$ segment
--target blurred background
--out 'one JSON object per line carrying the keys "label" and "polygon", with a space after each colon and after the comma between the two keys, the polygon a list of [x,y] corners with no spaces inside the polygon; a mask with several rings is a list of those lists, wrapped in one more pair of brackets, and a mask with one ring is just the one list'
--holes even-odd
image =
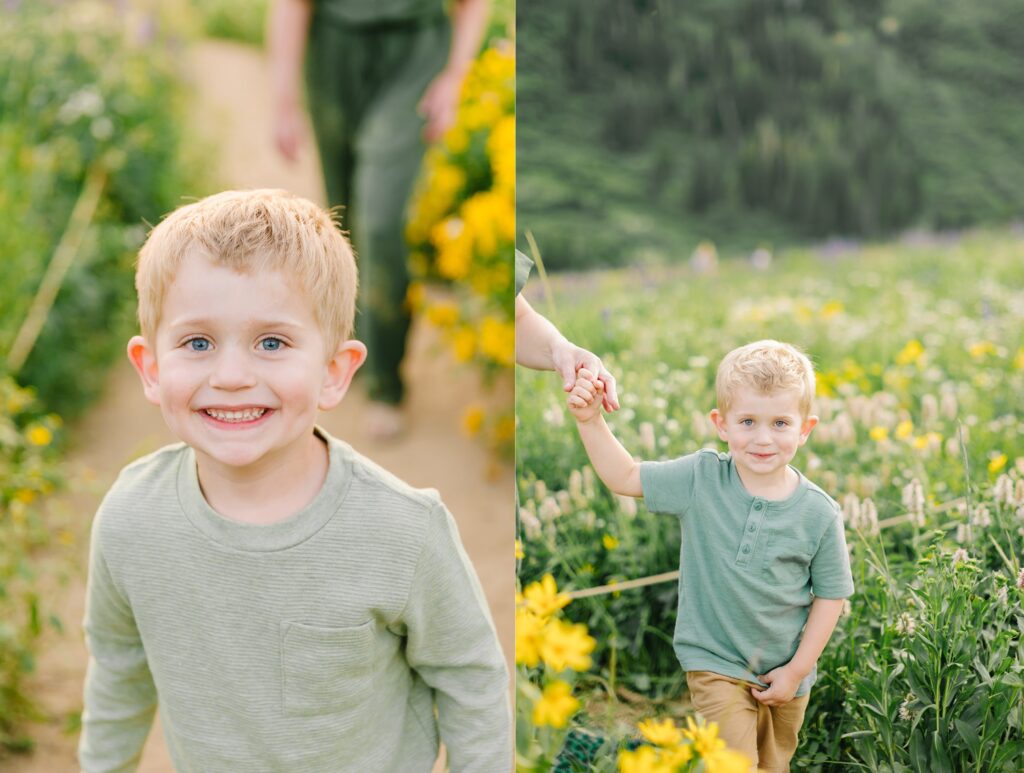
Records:
{"label": "blurred background", "polygon": [[947,229],[1016,219],[1024,206],[1024,156],[1017,151],[1024,138],[1024,50],[1016,43],[1024,30],[1024,13],[1014,0],[972,4],[910,0],[871,0],[859,3],[737,0],[677,3],[669,0],[569,0],[555,4],[525,1],[519,4],[518,229],[532,229],[553,268],[679,260],[705,239],[713,240],[721,253],[747,255],[755,249],[836,238],[872,239],[917,227]]}
{"label": "blurred background", "polygon": [[[123,353],[128,337],[136,331],[133,260],[151,225],[182,204],[226,188],[281,187],[325,204],[316,146],[308,130],[297,163],[290,164],[274,150],[268,65],[263,47],[267,0],[6,0],[0,4],[0,397],[0,769],[7,771],[74,771],[87,654],[81,634],[89,528],[100,499],[123,465],[172,441],[157,408],[147,403]],[[514,14],[511,0],[493,0],[484,44],[465,82],[454,127],[428,154],[412,207],[415,222],[409,234],[415,280],[408,301],[417,310],[405,368],[410,386],[408,431],[395,443],[379,443],[360,429],[368,395],[357,385],[337,410],[321,418],[323,426],[414,485],[436,487],[453,513],[482,582],[506,653],[512,659],[512,288],[514,103]],[[139,770],[171,771],[157,722]],[[459,261],[443,260],[457,242]]]}
{"label": "blurred background", "polygon": [[[519,0],[518,21],[517,246],[538,262],[523,295],[572,341],[597,353],[617,379],[622,409],[606,418],[627,449],[642,460],[670,459],[706,447],[725,450],[708,420],[718,362],[733,347],[767,337],[793,342],[809,354],[816,367],[819,424],[793,463],[841,504],[857,592],[822,656],[793,770],[1017,770],[1022,754],[1024,579],[1024,273],[1024,99],[1024,9],[1019,2],[846,1]],[[517,475],[521,508],[523,602],[517,607],[518,745],[522,769],[642,770],[693,738],[643,730],[642,719],[666,717],[682,727],[692,712],[671,640],[676,618],[680,532],[677,519],[648,513],[641,501],[611,495],[593,475],[557,380],[522,368],[516,373]],[[642,736],[666,748],[636,754]]]}

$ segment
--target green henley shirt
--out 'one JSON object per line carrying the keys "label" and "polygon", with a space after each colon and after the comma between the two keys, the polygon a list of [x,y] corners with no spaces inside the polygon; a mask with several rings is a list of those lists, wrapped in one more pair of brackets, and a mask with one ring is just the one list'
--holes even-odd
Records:
{"label": "green henley shirt", "polygon": [[[756,677],[790,661],[796,652],[814,595],[832,599],[849,597],[854,591],[840,508],[834,500],[799,473],[799,485],[793,494],[784,500],[768,500],[747,493],[729,454],[706,449],[674,460],[642,463],[640,471],[645,503],[650,511],[678,515],[681,527],[679,599],[673,646],[684,671],[708,671],[758,684]],[[807,694],[816,678],[816,668],[800,683],[796,696]]]}
{"label": "green henley shirt", "polygon": [[316,498],[297,515],[267,526],[224,519],[206,503],[199,486],[194,452],[184,444],[171,445],[126,467],[104,499],[93,525],[85,629],[90,654],[79,754],[84,773],[135,771],[158,702],[170,756],[178,773],[429,773],[444,740],[452,771],[507,772],[512,754],[507,670],[478,580],[460,542],[454,522],[434,490],[415,490],[317,428],[329,447],[329,472]]}

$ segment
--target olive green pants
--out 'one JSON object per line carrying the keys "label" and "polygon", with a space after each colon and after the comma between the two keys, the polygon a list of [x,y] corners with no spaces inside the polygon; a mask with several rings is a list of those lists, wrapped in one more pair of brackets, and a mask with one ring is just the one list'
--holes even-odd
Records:
{"label": "olive green pants", "polygon": [[719,737],[724,740],[729,748],[745,753],[758,769],[767,773],[789,773],[791,760],[798,744],[798,736],[809,700],[809,694],[795,698],[782,706],[767,706],[757,701],[750,693],[751,684],[707,671],[693,671],[685,673],[693,707],[709,722],[713,721],[719,724]]}
{"label": "olive green pants", "polygon": [[323,168],[329,207],[340,207],[341,222],[355,249],[360,276],[355,335],[367,345],[368,358],[363,370],[371,399],[398,404],[404,395],[400,369],[411,319],[405,298],[409,279],[404,227],[409,199],[423,158],[422,121],[416,108],[427,86],[446,63],[450,41],[450,23],[445,16],[432,21],[345,27],[315,14],[311,22],[306,61],[306,78],[311,117]]}

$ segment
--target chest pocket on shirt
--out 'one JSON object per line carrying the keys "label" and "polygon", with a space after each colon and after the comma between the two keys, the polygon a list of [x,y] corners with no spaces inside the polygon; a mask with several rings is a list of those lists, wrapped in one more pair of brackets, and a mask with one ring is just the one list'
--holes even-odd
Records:
{"label": "chest pocket on shirt", "polygon": [[766,580],[782,585],[803,587],[809,580],[809,568],[813,553],[813,547],[808,540],[800,539],[783,532],[769,531],[763,562],[762,574]]}
{"label": "chest pocket on shirt", "polygon": [[321,627],[292,622],[284,622],[281,627],[283,698],[284,713],[288,716],[304,716],[343,711],[357,707],[372,694],[373,681],[375,622],[371,620],[361,625],[353,627]]}

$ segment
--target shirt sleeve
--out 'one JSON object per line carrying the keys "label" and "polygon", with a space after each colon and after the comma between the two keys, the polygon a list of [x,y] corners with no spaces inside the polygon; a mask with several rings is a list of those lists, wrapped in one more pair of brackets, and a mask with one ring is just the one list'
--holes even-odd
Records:
{"label": "shirt sleeve", "polygon": [[137,768],[147,736],[152,725],[157,703],[157,695],[144,650],[130,605],[116,586],[102,551],[99,514],[93,523],[84,625],[87,646],[90,654],[85,685],[81,735],[78,752],[83,773],[130,773]]}
{"label": "shirt sleeve", "polygon": [[515,250],[515,295],[519,295],[527,280],[533,264],[532,260],[519,250]]}
{"label": "shirt sleeve", "polygon": [[816,597],[828,599],[840,599],[849,597],[855,592],[842,519],[840,512],[834,512],[831,521],[820,542],[810,565],[812,591]]}
{"label": "shirt sleeve", "polygon": [[689,508],[692,501],[699,457],[699,452],[671,460],[658,462],[643,462],[640,466],[640,479],[646,507],[653,512],[683,515]]}
{"label": "shirt sleeve", "polygon": [[406,637],[406,656],[410,665],[434,691],[441,737],[446,746],[451,773],[500,773],[511,769],[512,753],[508,671],[480,583],[461,544],[454,519],[442,504],[432,511],[407,604],[400,621]]}

